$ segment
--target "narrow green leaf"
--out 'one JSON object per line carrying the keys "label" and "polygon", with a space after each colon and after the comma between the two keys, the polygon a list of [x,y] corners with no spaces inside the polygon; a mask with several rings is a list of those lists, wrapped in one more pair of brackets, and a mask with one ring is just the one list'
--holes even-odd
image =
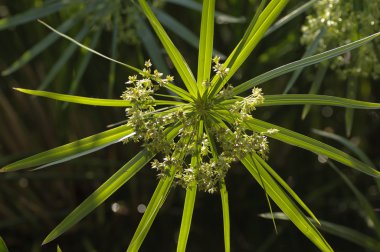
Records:
{"label": "narrow green leaf", "polygon": [[286,24],[302,14],[312,7],[317,0],[311,0],[291,11],[290,12],[290,13],[285,15],[285,16],[280,19],[268,29],[264,36],[265,37],[266,37]]}
{"label": "narrow green leaf", "polygon": [[118,99],[105,99],[93,98],[78,96],[69,95],[56,93],[52,92],[36,90],[32,90],[20,88],[14,88],[14,89],[23,93],[29,94],[31,95],[43,97],[56,100],[61,101],[79,104],[97,106],[123,107],[128,107],[132,105],[129,101]]}
{"label": "narrow green leaf", "polygon": [[380,33],[376,33],[364,38],[334,49],[312,56],[287,64],[267,72],[251,79],[235,87],[232,91],[233,95],[237,95],[254,87],[284,74],[294,71],[299,68],[309,66],[335,57],[345,53],[363,45],[367,43],[380,36]]}
{"label": "narrow green leaf", "polygon": [[[309,57],[310,56],[314,54],[318,48],[319,43],[325,34],[327,30],[326,27],[322,27],[319,32],[315,37],[313,42],[308,46],[305,52],[302,57],[303,58]],[[298,78],[301,74],[304,68],[305,67],[301,67],[294,71],[283,93],[286,94],[287,94],[294,85]]]}
{"label": "narrow green leaf", "polygon": [[[199,39],[191,30],[174,18],[166,13],[167,12],[161,11],[162,10],[156,8],[152,8],[158,19],[161,23],[164,26],[181,38],[190,45],[197,49],[199,48]],[[223,61],[226,57],[226,56],[220,52],[214,49],[213,54],[219,56]]]}
{"label": "narrow green leaf", "polygon": [[153,195],[143,216],[133,237],[127,250],[128,252],[132,252],[139,251],[140,247],[148,232],[158,212],[162,206],[167,196],[172,185],[175,173],[175,167],[171,167],[170,170],[169,175],[161,179]]}
{"label": "narrow green leaf", "polygon": [[[58,40],[59,36],[53,32],[48,35],[42,40],[30,49],[23,53],[21,57],[14,62],[11,66],[6,69],[2,71],[2,75],[5,76],[9,75],[16,71],[42,52],[48,47],[56,41]],[[79,20],[74,18],[70,19],[69,19],[57,28],[57,30],[61,32],[65,32],[67,31],[76,24]]]}
{"label": "narrow green leaf", "polygon": [[37,20],[46,27],[62,37],[70,41],[78,46],[95,54],[112,62],[119,64],[132,70],[136,72],[143,72],[139,69],[134,67],[119,61],[115,60],[92,49],[82,44],[75,39],[71,38],[71,37],[64,34],[58,31],[44,22],[40,20]]}
{"label": "narrow green leaf", "polygon": [[133,134],[133,130],[131,127],[124,125],[111,129],[82,139],[59,147],[54,148],[49,150],[15,162],[11,164],[7,165],[0,170],[0,172],[7,172],[30,168],[40,166],[42,166],[38,168],[43,168],[51,165],[56,164],[70,160],[75,158],[98,150],[106,147],[112,144],[116,143]]}
{"label": "narrow green leaf", "polygon": [[369,227],[373,229],[376,233],[379,238],[380,236],[380,222],[379,218],[378,218],[373,206],[371,204],[367,199],[357,188],[350,180],[346,175],[337,168],[333,162],[329,161],[328,162],[329,166],[333,168],[333,169],[344,181],[354,194],[359,203],[360,207],[360,209],[362,212],[362,216],[368,224]]}
{"label": "narrow green leaf", "polygon": [[[328,66],[329,65],[325,63],[321,63],[318,68],[317,72],[314,79],[309,91],[309,94],[317,94],[321,86],[323,80],[327,72]],[[304,120],[308,114],[310,110],[311,106],[310,104],[306,104],[303,109],[301,118]]]}
{"label": "narrow green leaf", "polygon": [[201,95],[205,88],[203,82],[205,81],[209,81],[210,79],[212,60],[213,43],[214,35],[214,20],[215,4],[215,0],[204,0],[203,2],[202,15],[200,35],[199,48],[198,60],[198,64],[197,85]]}
{"label": "narrow green leaf", "polygon": [[380,172],[376,170],[370,166],[343,152],[333,147],[311,138],[284,128],[257,119],[251,118],[247,124],[251,130],[258,132],[264,132],[270,129],[277,129],[280,131],[278,133],[269,135],[269,137],[282,141],[288,144],[296,146],[328,157],[350,167],[359,171],[365,173],[374,177],[380,177]]}
{"label": "narrow green leaf", "polygon": [[[257,13],[261,13],[258,17],[256,14],[257,19],[254,17],[247,30],[243,38],[228,58],[224,64],[224,66],[230,69],[226,76],[222,79],[217,75],[213,78],[212,83],[212,89],[209,95],[212,97],[221,90],[228,81],[235,73],[240,67],[251,53],[257,45],[271,25],[287,4],[289,0],[272,0],[266,7],[262,12],[260,7]],[[262,1],[264,3],[267,1]],[[265,6],[263,4],[261,6]]]}
{"label": "narrow green leaf", "polygon": [[183,212],[180,229],[179,237],[178,239],[177,252],[185,252],[188,238],[190,230],[192,218],[194,207],[197,190],[197,188],[196,183],[192,183],[194,184],[190,186],[186,189],[186,194],[184,207]]}
{"label": "narrow green leaf", "polygon": [[279,183],[294,200],[305,210],[316,223],[320,224],[318,220],[311,210],[309,208],[299,197],[287,183],[276,173],[274,169],[267,164],[262,158],[255,153],[253,153],[253,157],[257,160],[266,171]]}
{"label": "narrow green leaf", "polygon": [[4,241],[0,235],[0,251],[3,252],[9,252],[9,251]]}
{"label": "narrow green leaf", "polygon": [[[340,225],[322,220],[321,221],[321,225],[317,227],[321,230],[327,233],[334,235],[351,242],[358,245],[371,251],[377,251],[380,246],[380,241],[366,235],[353,229]],[[285,220],[290,220],[284,213],[279,212],[274,215],[276,219]],[[260,214],[261,217],[266,218],[271,218],[269,214],[269,213]]]}
{"label": "narrow green leaf", "polygon": [[0,31],[6,29],[14,27],[28,22],[33,21],[39,18],[47,16],[58,11],[68,3],[61,1],[60,2],[54,3],[53,4],[44,6],[40,8],[33,8],[27,11],[9,18],[5,18],[0,20]]}
{"label": "narrow green leaf", "polygon": [[130,179],[154,157],[154,154],[150,153],[145,149],[140,152],[113,175],[106,181],[94,192],[87,198],[78,206],[56,227],[50,232],[43,242],[45,244],[50,242],[58,237],[77,223],[91,212],[101,204]]}
{"label": "narrow green leaf", "polygon": [[[16,90],[28,94],[52,99],[67,102],[79,104],[95,106],[118,107],[128,107],[132,104],[128,101],[120,99],[105,99],[77,96],[62,94],[52,92],[36,90],[32,90],[20,88],[13,88]],[[156,100],[154,105],[183,105],[183,102],[164,100]]]}
{"label": "narrow green leaf", "polygon": [[62,252],[61,247],[60,249],[59,245],[57,245],[57,252]]}
{"label": "narrow green leaf", "polygon": [[333,251],[333,250],[317,229],[283,190],[264,168],[260,165],[261,164],[249,155],[246,156],[246,157],[240,160],[247,169],[252,175],[261,187],[265,187],[268,194],[277,205],[289,218],[305,236],[309,238],[317,247],[323,251]]}
{"label": "narrow green leaf", "polygon": [[[73,55],[77,48],[74,44],[70,44],[64,51],[58,59],[51,68],[41,84],[40,85],[38,89],[42,90],[47,88],[51,83],[54,79],[60,70],[63,68],[70,58]],[[89,26],[84,26],[75,37],[75,41],[80,41],[84,39],[84,37],[88,34],[89,30]]]}
{"label": "narrow green leaf", "polygon": [[222,206],[223,216],[223,222],[224,236],[225,252],[230,252],[230,243],[231,245],[230,238],[230,220],[229,209],[228,192],[224,180],[220,185],[220,190]]}
{"label": "narrow green leaf", "polygon": [[[180,230],[177,247],[177,252],[185,252],[188,239],[190,231],[191,224],[195,201],[197,190],[197,184],[194,180],[186,189],[186,196],[181,223]],[[195,154],[191,158],[191,166],[194,167],[201,164],[200,163],[202,160],[201,154],[200,145],[196,145],[196,149]],[[198,133],[193,138],[194,142],[198,142],[202,140],[203,134],[203,127],[204,123],[203,120],[200,120],[198,126],[193,131]]]}
{"label": "narrow green leaf", "polygon": [[304,94],[287,94],[285,95],[264,95],[265,99],[264,103],[257,106],[257,107],[268,106],[293,105],[302,105],[306,104],[315,105],[320,105],[342,107],[346,108],[363,109],[380,109],[380,103],[376,103],[354,100],[339,97],[322,95]]}
{"label": "narrow green leaf", "polygon": [[139,0],[140,5],[146,16],[147,17],[156,33],[173,63],[190,94],[194,96],[197,94],[197,90],[196,83],[195,79],[190,69],[185,60],[173,43],[158,20],[145,0]]}

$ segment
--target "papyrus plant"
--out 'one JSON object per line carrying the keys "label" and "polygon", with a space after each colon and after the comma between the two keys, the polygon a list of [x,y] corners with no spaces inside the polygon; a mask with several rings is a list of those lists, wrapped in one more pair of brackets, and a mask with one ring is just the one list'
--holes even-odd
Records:
{"label": "papyrus plant", "polygon": [[[203,191],[220,194],[223,213],[225,250],[230,252],[230,224],[227,188],[224,179],[229,169],[234,166],[234,162],[241,162],[269,197],[294,224],[306,236],[322,251],[333,251],[330,246],[317,229],[319,222],[312,212],[267,162],[268,138],[273,138],[327,157],[359,171],[375,177],[380,177],[380,172],[343,152],[309,137],[261,120],[254,116],[255,109],[267,106],[290,105],[326,105],[362,109],[380,109],[380,104],[359,101],[329,96],[296,94],[290,95],[264,95],[258,85],[270,82],[276,77],[313,64],[318,63],[342,54],[365,44],[379,36],[378,33],[334,49],[279,67],[240,84],[235,85],[229,81],[246,59],[287,4],[287,0],[262,1],[241,40],[223,64],[218,57],[212,57],[213,44],[215,0],[204,0],[203,4],[197,74],[196,78],[179,51],[169,37],[145,0],[138,0],[140,6],[148,19],[180,76],[180,80],[176,80],[171,76],[164,76],[157,70],[153,69],[152,63],[148,60],[142,70],[119,62],[137,73],[127,80],[127,87],[121,99],[100,99],[74,96],[17,88],[21,92],[63,101],[89,105],[121,107],[126,109],[128,123],[94,135],[47,151],[2,167],[1,172],[7,172],[37,167],[43,168],[81,156],[119,142],[137,141],[141,143],[143,149],[105,182],[58,225],[44,240],[44,244],[53,240],[69,229],[101,204],[132,177],[150,162],[150,166],[158,170],[159,182],[129,246],[127,251],[138,251],[167,195],[174,184],[179,184],[186,190],[186,194],[177,250],[185,251],[190,230],[194,204],[198,191]],[[84,48],[87,48],[64,34],[58,33]],[[173,95],[166,95],[163,89],[169,90]],[[95,51],[100,56],[111,59]],[[250,91],[247,96],[243,96],[246,91]]]}

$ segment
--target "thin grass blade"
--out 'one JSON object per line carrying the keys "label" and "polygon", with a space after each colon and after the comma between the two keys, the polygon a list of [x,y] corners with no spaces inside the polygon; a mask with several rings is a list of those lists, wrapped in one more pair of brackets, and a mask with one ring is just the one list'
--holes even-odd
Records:
{"label": "thin grass blade", "polygon": [[196,83],[195,79],[190,69],[185,60],[179,51],[175,46],[154,14],[152,10],[145,0],[139,0],[140,5],[142,9],[152,26],[160,40],[167,52],[185,85],[190,94],[194,96],[197,94],[197,90]]}
{"label": "thin grass blade", "polygon": [[132,252],[139,251],[140,247],[146,236],[159,210],[162,206],[167,196],[172,185],[175,173],[175,168],[171,166],[169,174],[167,177],[161,179],[153,195],[143,216],[133,237],[127,250],[128,252]]}
{"label": "thin grass blade", "polygon": [[304,94],[287,94],[285,95],[266,95],[264,103],[257,106],[258,107],[267,106],[298,105],[302,105],[306,104],[313,105],[319,105],[340,107],[358,109],[380,109],[380,103],[376,103],[354,100],[339,97],[322,95]]}
{"label": "thin grass blade", "polygon": [[224,180],[220,185],[220,192],[222,205],[223,219],[224,238],[225,252],[230,252],[231,243],[230,238],[230,222],[229,207],[228,192]]}
{"label": "thin grass blade", "polygon": [[215,0],[203,0],[202,16],[201,25],[199,46],[198,63],[197,86],[200,93],[202,95],[205,88],[203,83],[210,80],[212,60],[213,43],[214,35],[214,20],[215,4]]}
{"label": "thin grass blade", "polygon": [[[28,94],[36,96],[43,97],[60,101],[79,104],[95,106],[116,107],[130,107],[131,103],[128,101],[120,99],[106,99],[94,98],[78,96],[62,94],[52,92],[36,90],[32,90],[20,88],[13,88],[16,90]],[[155,100],[155,105],[183,105],[183,102],[164,100]]]}
{"label": "thin grass blade", "polygon": [[119,64],[132,70],[139,73],[142,71],[139,69],[124,63],[113,59],[90,48],[67,35],[64,34],[55,29],[44,22],[40,20],[38,20],[39,22],[52,31],[64,38],[70,41],[78,46],[95,54],[112,62]]}
{"label": "thin grass blade", "polygon": [[279,140],[288,144],[293,145],[330,158],[350,167],[359,171],[367,174],[374,177],[380,177],[380,172],[376,170],[370,166],[343,152],[333,147],[311,138],[279,126],[272,124],[256,119],[250,119],[248,125],[250,129],[259,132],[264,132],[270,129],[276,129],[280,131],[275,134],[269,135],[269,137]]}
{"label": "thin grass blade", "polygon": [[192,218],[194,207],[197,190],[197,187],[195,182],[193,185],[189,186],[186,190],[186,194],[184,207],[183,212],[180,229],[179,237],[178,239],[177,252],[185,252],[188,238],[190,230]]}
{"label": "thin grass blade", "polygon": [[101,204],[130,179],[154,157],[154,154],[150,153],[145,149],[140,152],[113,175],[106,181],[93,193],[87,198],[77,207],[56,227],[50,232],[43,242],[45,244],[50,242],[58,237],[69,229],[85,217]]}
{"label": "thin grass blade", "polygon": [[249,155],[246,156],[246,157],[240,160],[247,169],[255,179],[259,183],[261,187],[265,187],[268,194],[276,204],[289,218],[305,236],[309,238],[317,247],[323,251],[334,251],[317,229],[283,190],[264,168],[260,165],[261,164]]}
{"label": "thin grass blade", "polygon": [[75,158],[101,149],[118,142],[129,136],[134,133],[131,127],[124,125],[102,132],[62,146],[54,148],[49,150],[15,162],[5,166],[0,169],[0,172],[8,172],[40,166],[44,167],[55,164],[71,160]]}
{"label": "thin grass blade", "polygon": [[[321,230],[327,233],[331,234],[358,245],[363,248],[367,249],[371,251],[377,251],[380,246],[380,241],[375,239],[355,230],[342,225],[337,224],[321,220],[321,225],[317,227]],[[275,218],[282,220],[290,220],[284,213],[277,212],[279,213],[275,213]],[[261,217],[266,218],[270,218],[269,214],[269,213],[260,214]]]}
{"label": "thin grass blade", "polygon": [[[251,118],[246,120],[245,125],[247,128],[255,132],[266,132],[272,129],[276,129],[279,131],[277,133],[268,135],[268,137],[281,141],[288,144],[293,145],[330,158],[350,167],[364,173],[377,178],[380,177],[380,172],[368,165],[351,156],[346,153],[339,150],[331,146],[306,136],[287,129],[276,125],[253,118]],[[219,116],[223,118],[228,122],[233,124],[235,120],[228,111],[218,111]]]}
{"label": "thin grass blade", "polygon": [[262,1],[262,3],[259,7],[257,14],[261,14],[255,16],[251,22],[243,38],[228,58],[224,64],[225,68],[229,68],[229,72],[222,79],[217,75],[213,78],[212,83],[212,89],[209,95],[212,97],[221,90],[228,81],[235,73],[240,67],[252,52],[262,38],[265,33],[278,16],[288,3],[288,0],[273,0],[261,11],[266,1]]}
{"label": "thin grass blade", "polygon": [[380,36],[380,33],[376,33],[364,38],[334,49],[312,56],[290,63],[267,72],[251,79],[235,87],[232,91],[232,95],[237,95],[254,87],[277,77],[296,70],[299,68],[309,66],[335,57],[345,53],[361,46],[368,43],[374,39]]}
{"label": "thin grass blade", "polygon": [[253,153],[253,158],[257,160],[264,169],[281,185],[283,189],[285,189],[288,194],[297,202],[302,209],[306,211],[309,215],[316,223],[320,224],[319,221],[314,214],[306,204],[299,197],[287,183],[276,173],[274,169],[270,166],[259,156],[255,153]]}

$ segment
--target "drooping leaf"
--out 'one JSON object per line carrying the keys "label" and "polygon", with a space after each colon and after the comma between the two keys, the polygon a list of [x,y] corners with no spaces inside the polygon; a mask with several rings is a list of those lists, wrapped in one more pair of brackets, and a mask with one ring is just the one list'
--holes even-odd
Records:
{"label": "drooping leaf", "polygon": [[309,208],[290,187],[275,171],[272,167],[271,167],[259,156],[255,153],[253,153],[253,156],[261,165],[273,178],[276,182],[280,184],[293,199],[294,200],[301,206],[303,210],[305,210],[314,221],[319,224],[319,222],[312,211]]}
{"label": "drooping leaf", "polygon": [[59,147],[54,148],[49,150],[15,162],[8,165],[0,169],[0,172],[7,172],[30,168],[36,167],[43,168],[55,164],[61,163],[90,153],[106,147],[112,144],[116,143],[133,134],[133,130],[131,127],[124,125],[111,129],[82,139]]}
{"label": "drooping leaf", "polygon": [[154,157],[154,154],[150,153],[145,149],[139,153],[121,168],[105,182],[93,193],[87,198],[79,205],[57,226],[50,232],[43,242],[45,244],[50,242],[58,237],[69,229],[85,217],[101,204],[130,179]]}
{"label": "drooping leaf", "polygon": [[338,97],[332,96],[323,95],[303,94],[289,94],[285,95],[264,95],[265,100],[263,104],[258,105],[257,107],[268,106],[293,105],[303,105],[307,104],[312,105],[317,105],[332,106],[348,108],[359,109],[380,109],[380,103],[376,103],[361,101]]}
{"label": "drooping leaf", "polygon": [[39,21],[39,22],[49,29],[51,30],[62,37],[70,41],[78,46],[95,54],[112,62],[119,64],[132,70],[139,73],[142,71],[139,69],[124,63],[111,58],[101,53],[90,48],[67,35],[64,34],[55,29],[44,22],[40,20]]}
{"label": "drooping leaf", "polygon": [[[333,147],[311,138],[279,126],[253,118],[251,118],[246,120],[245,125],[250,130],[257,132],[266,132],[271,129],[276,129],[279,131],[277,133],[268,135],[268,137],[279,140],[288,144],[296,146],[310,151],[330,158],[350,167],[359,171],[365,173],[374,177],[380,177],[380,172],[370,166],[347,154]],[[225,119],[230,123],[234,123],[234,118],[230,116],[229,111],[218,111],[219,115]]]}
{"label": "drooping leaf", "polygon": [[[334,235],[351,242],[371,251],[377,251],[380,246],[380,241],[366,235],[358,231],[348,227],[341,225],[322,220],[321,221],[321,225],[317,227],[321,230],[327,233]],[[274,214],[275,218],[283,220],[290,220],[284,213],[279,212]],[[272,218],[269,214],[269,213],[260,214],[261,217],[266,218]]]}
{"label": "drooping leaf", "polygon": [[333,251],[333,250],[317,229],[283,190],[264,168],[260,164],[256,159],[249,155],[246,156],[246,157],[240,160],[247,169],[252,175],[259,184],[264,188],[268,194],[276,204],[289,218],[305,236],[309,238],[317,247],[323,251]]}
{"label": "drooping leaf", "polygon": [[[32,90],[20,88],[13,88],[16,90],[28,94],[36,96],[45,97],[51,99],[62,101],[79,104],[95,106],[118,107],[130,107],[131,105],[130,101],[119,99],[105,99],[77,96],[62,94],[52,92],[36,90]],[[175,101],[156,100],[155,103],[157,105],[181,105],[184,103]]]}

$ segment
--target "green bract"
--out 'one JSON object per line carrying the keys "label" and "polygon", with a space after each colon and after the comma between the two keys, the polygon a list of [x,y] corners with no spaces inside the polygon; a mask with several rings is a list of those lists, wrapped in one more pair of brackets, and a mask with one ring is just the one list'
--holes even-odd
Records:
{"label": "green bract", "polygon": [[[224,179],[234,161],[240,161],[266,193],[282,211],[297,227],[306,236],[322,251],[333,251],[330,246],[317,229],[319,222],[312,212],[296,194],[266,161],[269,149],[267,137],[276,139],[325,156],[352,168],[375,177],[380,177],[379,171],[347,154],[321,142],[290,130],[260,120],[254,117],[254,112],[257,107],[300,104],[340,106],[347,108],[380,109],[380,104],[320,95],[280,95],[264,96],[261,89],[256,86],[283,74],[335,57],[367,43],[379,36],[379,33],[331,50],[277,68],[238,85],[228,82],[251,53],[287,4],[287,0],[262,1],[243,38],[223,64],[218,57],[213,57],[213,37],[215,0],[204,0],[203,3],[197,74],[196,78],[180,52],[172,42],[146,1],[138,0],[140,6],[151,24],[182,80],[178,81],[171,76],[164,77],[158,70],[152,70],[152,63],[148,60],[142,70],[117,62],[138,72],[128,78],[126,91],[122,94],[122,100],[94,99],[33,90],[17,89],[22,92],[63,101],[91,105],[125,107],[128,119],[126,124],[104,132],[33,156],[3,167],[1,171],[6,172],[35,167],[44,167],[75,158],[118,142],[138,141],[144,148],[105,182],[58,225],[46,238],[43,243],[47,243],[55,239],[78,222],[102,203],[148,163],[158,171],[159,182],[139,225],[128,247],[128,251],[138,251],[167,195],[174,184],[180,184],[187,191],[178,241],[177,251],[185,251],[190,230],[191,222],[197,191],[220,192],[223,213],[225,250],[230,252],[230,224],[227,188]],[[251,89],[251,93],[245,97],[237,95]],[[164,159],[153,159],[159,153],[163,153]],[[171,91],[171,95],[162,94],[161,90]]]}

